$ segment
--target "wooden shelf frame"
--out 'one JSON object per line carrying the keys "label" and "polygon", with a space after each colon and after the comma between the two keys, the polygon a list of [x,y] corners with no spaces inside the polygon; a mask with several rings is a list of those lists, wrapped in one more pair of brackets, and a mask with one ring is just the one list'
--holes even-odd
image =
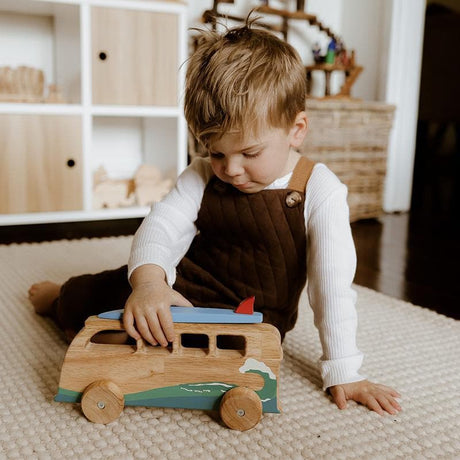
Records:
{"label": "wooden shelf frame", "polygon": [[[1,0],[0,13],[5,12],[52,17],[59,8],[71,7],[71,11],[75,10],[76,18],[79,22],[79,32],[80,54],[73,57],[80,60],[80,102],[73,104],[22,103],[0,103],[0,115],[22,115],[28,117],[54,115],[63,116],[77,116],[81,121],[81,152],[82,172],[81,185],[83,200],[81,209],[76,210],[49,212],[14,212],[0,213],[0,225],[10,225],[52,222],[62,222],[145,217],[149,208],[137,207],[96,210],[92,209],[93,170],[94,158],[93,143],[95,124],[100,117],[119,119],[139,118],[143,127],[158,120],[160,124],[169,119],[168,126],[174,126],[175,135],[172,141],[167,142],[176,146],[175,169],[178,176],[187,166],[187,131],[181,99],[186,71],[184,64],[188,55],[187,20],[187,5],[185,1],[164,0]],[[153,105],[146,105],[94,104],[92,89],[93,82],[91,21],[93,8],[102,8],[175,15],[177,27],[175,42],[175,53],[177,57],[177,103],[171,106]]]}

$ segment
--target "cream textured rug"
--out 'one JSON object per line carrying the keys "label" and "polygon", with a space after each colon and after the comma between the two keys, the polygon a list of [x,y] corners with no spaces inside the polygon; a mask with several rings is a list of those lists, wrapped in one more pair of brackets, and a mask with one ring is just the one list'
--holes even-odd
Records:
{"label": "cream textured rug", "polygon": [[117,267],[127,260],[131,237],[0,246],[0,423],[0,459],[68,459],[174,459],[189,458],[256,459],[260,458],[315,459],[449,459],[460,458],[460,323],[416,306],[358,287],[358,311],[360,319],[358,343],[365,356],[363,372],[374,380],[396,387],[402,394],[403,411],[397,416],[380,416],[352,402],[346,411],[339,411],[320,388],[320,379],[315,363],[320,354],[319,339],[312,323],[312,315],[304,299],[298,324],[285,340],[280,394],[283,410],[281,415],[265,414],[260,424],[248,432],[236,432],[223,427],[213,414],[195,410],[186,410],[127,407],[118,420],[106,426],[92,424],[83,417],[78,405],[53,402],[66,347],[61,334],[50,321],[34,315],[27,299],[27,287],[36,280],[50,279],[62,282],[72,275]]}

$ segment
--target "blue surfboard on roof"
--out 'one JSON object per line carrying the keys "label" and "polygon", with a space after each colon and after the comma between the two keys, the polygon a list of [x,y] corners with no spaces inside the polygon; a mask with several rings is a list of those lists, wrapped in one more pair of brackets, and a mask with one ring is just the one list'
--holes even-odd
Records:
{"label": "blue surfboard on roof", "polygon": [[[236,313],[234,310],[215,308],[191,307],[172,306],[171,311],[173,322],[178,323],[209,323],[207,324],[217,323],[248,324],[261,323],[263,319],[262,313],[256,312],[249,314]],[[99,314],[98,317],[104,319],[108,319],[121,320],[124,310],[122,309],[117,309]]]}

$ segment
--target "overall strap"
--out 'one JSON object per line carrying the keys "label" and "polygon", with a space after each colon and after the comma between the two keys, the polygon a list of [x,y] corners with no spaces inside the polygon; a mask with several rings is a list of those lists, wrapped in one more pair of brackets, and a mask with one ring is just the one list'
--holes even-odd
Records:
{"label": "overall strap", "polygon": [[302,193],[305,192],[306,186],[311,175],[315,163],[306,157],[305,156],[301,156],[296,165],[294,169],[289,183],[287,188],[297,191]]}

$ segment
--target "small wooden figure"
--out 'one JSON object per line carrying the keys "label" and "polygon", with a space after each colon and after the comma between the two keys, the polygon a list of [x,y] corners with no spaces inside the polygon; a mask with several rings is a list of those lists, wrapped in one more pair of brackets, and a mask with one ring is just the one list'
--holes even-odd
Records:
{"label": "small wooden figure", "polygon": [[153,165],[144,164],[139,167],[134,178],[136,202],[140,206],[149,206],[153,203],[159,201],[170,191],[173,186],[173,181],[167,178],[163,178],[160,170]]}
{"label": "small wooden figure", "polygon": [[251,312],[254,299],[249,299],[239,308],[246,313],[223,309],[209,308],[171,307],[176,335],[176,340],[166,348],[147,345],[142,339],[134,343],[103,343],[95,337],[107,331],[124,333],[121,317],[123,310],[118,310],[87,318],[83,329],[79,332],[70,345],[63,363],[58,392],[54,401],[75,403],[80,402],[84,414],[91,422],[107,424],[117,419],[122,412],[124,405],[219,410],[222,421],[231,429],[245,431],[257,425],[264,412],[279,413],[278,384],[282,351],[279,331],[273,326],[262,322],[262,313]]}
{"label": "small wooden figure", "polygon": [[319,42],[315,42],[315,43],[312,48],[312,51],[315,63],[318,64],[324,62],[324,57],[321,52],[321,44],[320,46]]}
{"label": "small wooden figure", "polygon": [[132,206],[135,204],[134,189],[134,182],[129,179],[109,179],[105,168],[102,166],[95,171],[93,178],[94,183],[93,190],[93,209],[109,209],[121,207]]}
{"label": "small wooden figure", "polygon": [[333,64],[335,63],[336,49],[336,41],[333,39],[331,39],[329,43],[325,59],[325,63],[329,64]]}

